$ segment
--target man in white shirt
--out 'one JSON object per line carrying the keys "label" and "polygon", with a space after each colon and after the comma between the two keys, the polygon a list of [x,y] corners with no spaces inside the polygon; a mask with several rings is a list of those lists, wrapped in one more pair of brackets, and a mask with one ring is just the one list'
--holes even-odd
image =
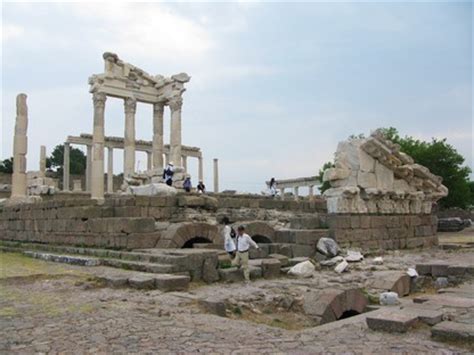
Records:
{"label": "man in white shirt", "polygon": [[245,227],[241,225],[237,228],[236,246],[237,250],[236,257],[233,259],[232,264],[234,266],[240,266],[243,270],[245,281],[250,282],[248,261],[249,259],[249,250],[251,246],[257,249],[260,247],[253,241],[249,235],[245,233]]}

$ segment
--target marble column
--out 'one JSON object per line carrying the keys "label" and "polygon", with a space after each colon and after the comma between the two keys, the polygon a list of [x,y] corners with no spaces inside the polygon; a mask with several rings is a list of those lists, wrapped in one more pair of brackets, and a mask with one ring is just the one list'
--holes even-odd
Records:
{"label": "marble column", "polygon": [[203,159],[204,158],[200,157],[198,159],[198,177],[199,181],[203,181]]}
{"label": "marble column", "polygon": [[187,173],[187,156],[184,156],[183,154],[182,159],[182,165],[185,173]]}
{"label": "marble column", "polygon": [[124,100],[125,120],[124,145],[124,177],[130,177],[135,171],[135,122],[136,104],[136,100],[132,98],[127,98]]}
{"label": "marble column", "polygon": [[280,188],[280,190],[281,198],[284,199],[285,197],[285,188]]}
{"label": "marble column", "polygon": [[93,135],[92,167],[91,182],[91,198],[100,200],[104,200],[104,133],[105,129],[104,124],[104,115],[106,98],[106,94],[102,93],[93,93],[94,112]]}
{"label": "marble column", "polygon": [[69,142],[64,144],[63,159],[63,191],[70,191],[70,146]]}
{"label": "marble column", "polygon": [[181,167],[181,118],[182,100],[180,96],[169,101],[169,104],[171,112],[171,122],[170,129],[171,133],[170,138],[170,160],[174,163],[175,167]]}
{"label": "marble column", "polygon": [[22,94],[17,95],[16,102],[16,117],[14,138],[13,151],[13,164],[12,187],[11,197],[14,198],[18,197],[22,198],[27,196],[26,156],[27,152],[27,136],[28,118],[27,95],[22,93]]}
{"label": "marble column", "polygon": [[167,165],[170,161],[170,154],[166,153],[165,156],[165,165]]}
{"label": "marble column", "polygon": [[152,152],[150,151],[146,151],[147,157],[147,169],[148,171],[152,169],[153,164],[152,159]]}
{"label": "marble column", "polygon": [[107,175],[107,192],[109,193],[113,193],[113,149],[112,147],[108,147]]}
{"label": "marble column", "polygon": [[219,182],[218,165],[218,160],[219,159],[215,158],[213,160],[213,164],[214,182],[214,192],[217,193],[219,192]]}
{"label": "marble column", "polygon": [[164,107],[163,103],[156,103],[153,107],[153,136],[152,145],[153,169],[163,170],[164,164],[163,158],[164,150],[164,141],[163,136],[164,132],[163,127],[163,119]]}
{"label": "marble column", "polygon": [[294,188],[294,196],[296,200],[298,199],[299,195],[299,187],[297,186],[295,187]]}
{"label": "marble column", "polygon": [[308,190],[310,192],[308,193],[311,198],[314,194],[314,188],[313,186],[309,186]]}
{"label": "marble column", "polygon": [[91,187],[92,167],[91,169],[92,163],[92,147],[91,145],[87,145],[87,149],[86,166],[86,191],[91,191]]}
{"label": "marble column", "polygon": [[46,147],[43,145],[41,145],[40,148],[40,156],[39,169],[41,177],[45,177],[46,169]]}

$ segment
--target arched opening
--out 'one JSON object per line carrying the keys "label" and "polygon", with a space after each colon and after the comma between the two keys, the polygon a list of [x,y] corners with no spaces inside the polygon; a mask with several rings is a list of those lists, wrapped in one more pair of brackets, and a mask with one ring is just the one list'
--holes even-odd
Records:
{"label": "arched opening", "polygon": [[257,243],[272,243],[271,239],[265,236],[261,235],[255,235],[251,238]]}
{"label": "arched opening", "polygon": [[350,309],[343,312],[342,315],[337,319],[339,320],[349,318],[360,314],[361,313],[355,310]]}
{"label": "arched opening", "polygon": [[194,237],[185,242],[182,248],[193,248],[194,246],[194,244],[207,244],[212,243],[212,241],[206,238],[202,237]]}

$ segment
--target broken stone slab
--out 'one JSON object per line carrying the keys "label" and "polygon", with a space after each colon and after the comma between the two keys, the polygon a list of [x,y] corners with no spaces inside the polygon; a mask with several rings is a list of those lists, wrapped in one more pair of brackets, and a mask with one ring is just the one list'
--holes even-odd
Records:
{"label": "broken stone slab", "polygon": [[431,330],[431,334],[433,338],[445,340],[456,341],[465,341],[470,342],[474,341],[474,328],[472,324],[464,323],[460,323],[452,321],[444,321],[435,325]]}
{"label": "broken stone slab", "polygon": [[347,270],[347,269],[349,265],[347,261],[345,260],[344,260],[338,264],[335,268],[334,271],[337,273],[342,273]]}
{"label": "broken stone slab", "polygon": [[199,300],[198,302],[201,307],[203,307],[206,312],[222,317],[226,317],[226,307],[225,303],[221,300],[211,297],[208,298]]}
{"label": "broken stone slab", "polygon": [[295,277],[307,278],[312,276],[315,271],[315,267],[313,263],[311,261],[307,260],[307,261],[302,262],[294,266],[288,271],[288,275],[297,276]]}
{"label": "broken stone slab", "polygon": [[154,275],[154,287],[159,290],[166,292],[175,291],[186,291],[188,288],[190,280],[191,280],[189,276],[182,275],[164,274]]}
{"label": "broken stone slab", "polygon": [[262,276],[266,279],[279,277],[280,275],[281,264],[279,260],[275,259],[263,259],[261,264],[262,272]]}
{"label": "broken stone slab", "polygon": [[307,257],[296,257],[292,258],[289,258],[288,263],[289,261],[288,265],[291,267],[298,264],[309,260],[309,258]]}
{"label": "broken stone slab", "polygon": [[319,252],[329,257],[334,257],[339,254],[340,250],[340,249],[338,245],[335,240],[331,239],[332,238],[322,237],[324,238],[320,238],[318,242],[316,247]]}
{"label": "broken stone slab", "polygon": [[415,307],[413,306],[403,308],[403,311],[409,314],[416,315],[420,321],[428,325],[432,326],[441,322],[442,322],[444,314],[442,311],[436,309],[422,308],[422,306]]}
{"label": "broken stone slab", "polygon": [[345,259],[341,256],[337,256],[328,260],[320,261],[320,265],[325,266],[332,266],[337,264],[338,263],[342,262]]}
{"label": "broken stone slab", "polygon": [[131,287],[139,289],[154,289],[155,287],[155,278],[153,274],[137,274],[133,275],[128,278],[128,283]]}
{"label": "broken stone slab", "polygon": [[401,297],[408,295],[410,292],[410,278],[407,274],[396,271],[381,271],[376,274],[374,279],[369,282],[370,287],[375,289],[387,291],[392,291],[397,293]]}
{"label": "broken stone slab", "polygon": [[360,261],[364,259],[364,257],[361,252],[357,251],[349,250],[348,249],[346,257],[344,259],[348,262],[356,262]]}
{"label": "broken stone slab", "polygon": [[449,282],[448,283],[448,278],[444,277],[439,277],[434,281],[434,285],[435,289],[439,289],[446,288],[448,286]]}
{"label": "broken stone slab", "polygon": [[367,316],[366,321],[369,328],[376,331],[383,331],[393,333],[393,332],[400,333],[404,333],[410,328],[415,325],[419,318],[415,315],[410,315],[400,311],[390,311],[371,316],[369,315]]}
{"label": "broken stone slab", "polygon": [[379,303],[382,305],[395,305],[399,304],[399,300],[398,295],[396,292],[382,292],[379,296]]}
{"label": "broken stone slab", "polygon": [[175,196],[177,193],[177,189],[173,187],[167,185],[163,183],[152,183],[144,185],[136,186],[129,186],[130,191],[133,195],[140,196]]}
{"label": "broken stone slab", "polygon": [[127,286],[128,280],[128,275],[124,274],[104,274],[99,276],[98,277],[99,281],[102,281],[106,286],[114,288],[123,287]]}
{"label": "broken stone slab", "polygon": [[268,255],[269,258],[273,258],[278,260],[280,263],[282,267],[288,266],[289,262],[289,258],[287,256],[280,254],[275,254],[277,253]]}
{"label": "broken stone slab", "polygon": [[417,269],[412,268],[408,268],[407,273],[406,271],[407,275],[411,278],[414,278],[419,276],[417,271],[415,270]]}
{"label": "broken stone slab", "polygon": [[373,259],[372,262],[373,265],[382,265],[383,263],[384,262],[382,257],[377,257]]}

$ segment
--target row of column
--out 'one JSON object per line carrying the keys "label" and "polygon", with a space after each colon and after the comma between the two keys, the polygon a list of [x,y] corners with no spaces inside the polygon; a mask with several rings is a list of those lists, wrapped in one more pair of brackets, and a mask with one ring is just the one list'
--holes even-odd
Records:
{"label": "row of column", "polygon": [[[70,187],[70,143],[65,143],[64,146],[63,179],[63,190],[69,191]],[[112,194],[113,190],[113,147],[107,147],[108,151],[107,168],[107,192]],[[92,145],[87,145],[86,182],[86,191],[90,191],[91,187],[91,179],[92,175],[91,171],[92,159]],[[202,181],[203,179],[203,161],[202,157],[198,157],[198,179]],[[147,170],[151,170],[153,167],[153,156],[152,151],[146,151],[147,157]],[[183,155],[181,161],[184,171],[187,172],[187,160],[188,156]],[[170,154],[164,154],[165,159],[163,159],[163,155],[161,155],[161,162],[167,164],[170,160]],[[134,156],[132,160],[136,160]],[[124,156],[126,151],[124,149]],[[124,167],[124,174],[125,172],[125,165]],[[130,160],[130,157],[126,158]]]}
{"label": "row of column", "polygon": [[[295,186],[294,188],[293,186],[293,194],[296,200],[297,199],[299,198],[299,186]],[[315,196],[314,195],[314,185],[310,185],[312,186],[308,186],[308,193],[309,197]],[[280,192],[283,199],[284,198],[285,192],[285,188],[280,188]]]}

